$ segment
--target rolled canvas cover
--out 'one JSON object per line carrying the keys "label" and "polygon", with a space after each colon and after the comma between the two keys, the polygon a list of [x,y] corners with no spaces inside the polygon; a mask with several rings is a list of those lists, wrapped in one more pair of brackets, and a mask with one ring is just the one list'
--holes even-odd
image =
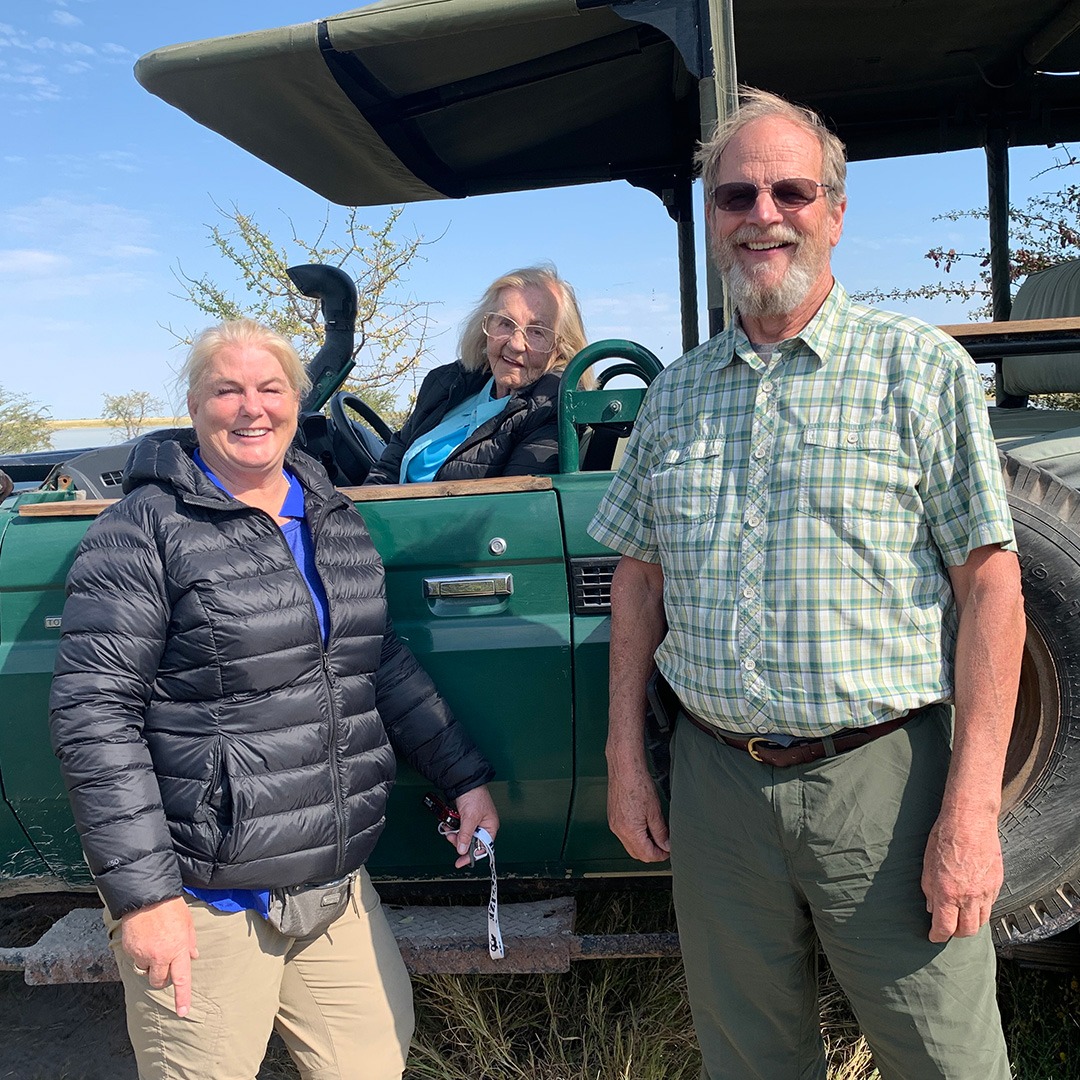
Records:
{"label": "rolled canvas cover", "polygon": [[[1080,317],[1080,260],[1070,260],[1027,277],[1014,299],[1011,320],[1075,317]],[[1080,392],[1080,348],[1075,352],[1046,355],[1025,355],[1007,358],[1003,362],[1002,371],[1004,390],[1013,395],[1072,392]]]}

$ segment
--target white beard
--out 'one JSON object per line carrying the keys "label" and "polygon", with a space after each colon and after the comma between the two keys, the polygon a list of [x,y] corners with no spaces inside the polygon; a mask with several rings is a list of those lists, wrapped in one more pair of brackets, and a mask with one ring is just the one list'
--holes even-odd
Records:
{"label": "white beard", "polygon": [[817,270],[797,260],[790,266],[781,282],[772,286],[756,280],[752,274],[748,274],[739,263],[735,262],[722,273],[735,308],[742,314],[752,318],[763,318],[781,316],[797,309],[807,297],[817,278]]}
{"label": "white beard", "polygon": [[[768,318],[786,315],[799,307],[809,294],[828,259],[829,247],[813,234],[800,233],[786,225],[778,225],[764,231],[748,226],[725,239],[714,238],[713,249],[714,260],[729,290],[733,304],[740,313],[751,318]],[[791,242],[797,245],[794,257],[780,282],[771,285],[743,267],[736,255],[736,245],[754,240]],[[762,279],[771,273],[766,266],[758,266]]]}

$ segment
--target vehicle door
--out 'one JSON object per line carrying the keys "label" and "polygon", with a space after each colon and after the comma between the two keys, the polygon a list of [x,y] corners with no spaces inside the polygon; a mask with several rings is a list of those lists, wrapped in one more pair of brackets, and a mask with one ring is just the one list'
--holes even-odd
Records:
{"label": "vehicle door", "polygon": [[[530,477],[384,488],[350,489],[385,564],[389,607],[396,627],[497,771],[492,790],[503,820],[497,850],[499,869],[523,873],[554,873],[561,859],[573,781],[571,642],[565,555],[557,498],[548,477]],[[435,832],[435,820],[422,806],[423,793],[432,786],[403,764],[391,798],[387,829],[369,865],[376,876],[410,876],[450,870],[450,854]]]}

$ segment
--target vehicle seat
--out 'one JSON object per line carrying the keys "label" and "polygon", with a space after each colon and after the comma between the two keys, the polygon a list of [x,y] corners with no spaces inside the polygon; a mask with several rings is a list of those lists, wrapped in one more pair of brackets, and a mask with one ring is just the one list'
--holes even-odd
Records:
{"label": "vehicle seat", "polygon": [[[1080,259],[1073,259],[1028,276],[1020,287],[1014,300],[1009,321],[1073,317],[1080,317]],[[1021,397],[1031,394],[1080,393],[1080,349],[1074,352],[1039,355],[1031,354],[1004,358],[1002,362],[1002,388],[1007,395]]]}
{"label": "vehicle seat", "polygon": [[584,472],[601,471],[611,471],[620,440],[629,436],[632,429],[632,422],[622,424],[595,424],[585,425],[579,441],[580,470]]}

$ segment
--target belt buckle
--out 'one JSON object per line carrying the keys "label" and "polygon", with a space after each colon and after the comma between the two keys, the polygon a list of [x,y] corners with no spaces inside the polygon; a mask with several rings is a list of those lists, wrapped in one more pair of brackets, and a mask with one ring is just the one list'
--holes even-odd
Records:
{"label": "belt buckle", "polygon": [[745,749],[751,758],[761,763],[765,763],[763,758],[759,755],[755,748],[755,744],[760,743],[767,743],[771,740],[758,736],[748,738]]}

